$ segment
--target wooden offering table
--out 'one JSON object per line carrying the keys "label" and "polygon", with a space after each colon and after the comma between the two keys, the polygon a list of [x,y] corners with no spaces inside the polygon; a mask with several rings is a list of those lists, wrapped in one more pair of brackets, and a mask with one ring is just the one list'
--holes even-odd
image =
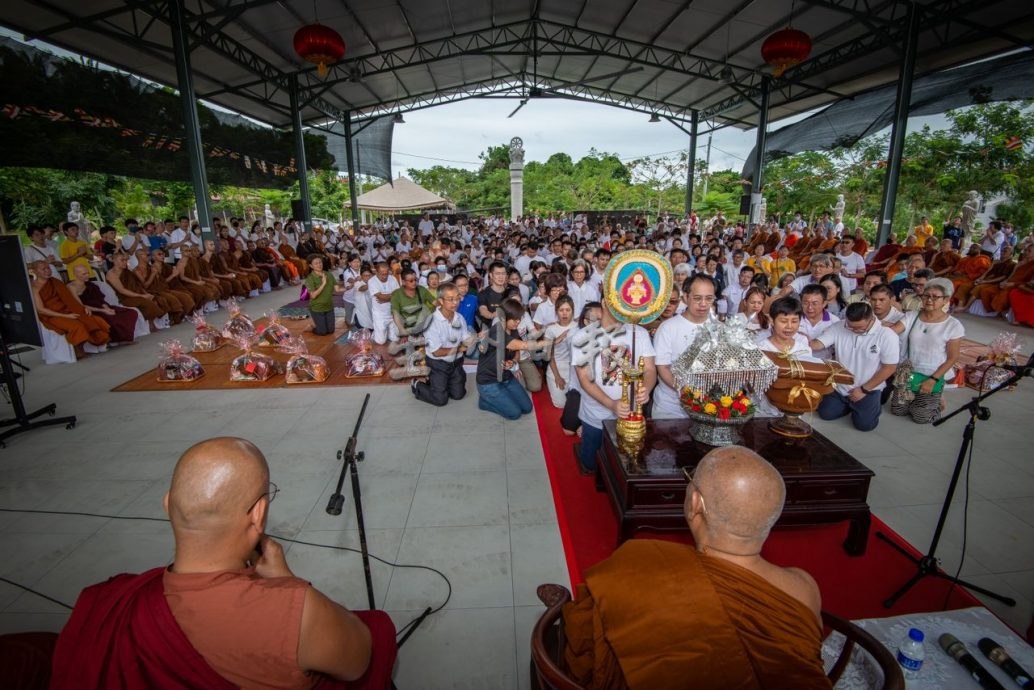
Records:
{"label": "wooden offering table", "polygon": [[[870,481],[874,473],[818,432],[803,440],[789,441],[769,430],[766,418],[746,422],[741,429],[743,445],[757,452],[779,470],[786,484],[786,502],[776,526],[815,524],[850,520],[850,527],[844,547],[849,556],[864,555],[871,518],[866,500]],[[597,458],[597,487],[607,491],[619,520],[619,545],[641,528],[661,530],[688,530],[683,508],[687,484],[682,468],[691,468],[713,447],[696,442],[690,434],[691,420],[648,420],[645,441],[635,461],[619,447],[614,420],[604,422],[604,442]]]}

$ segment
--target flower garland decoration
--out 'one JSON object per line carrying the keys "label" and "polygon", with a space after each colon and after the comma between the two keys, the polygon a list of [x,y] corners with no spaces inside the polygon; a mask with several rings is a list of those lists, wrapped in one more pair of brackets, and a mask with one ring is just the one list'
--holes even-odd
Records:
{"label": "flower garland decoration", "polygon": [[716,417],[720,420],[726,420],[754,415],[755,406],[743,389],[737,390],[731,394],[727,394],[716,387],[707,393],[700,389],[694,389],[687,387],[682,389],[680,397],[680,402],[686,410],[693,413]]}

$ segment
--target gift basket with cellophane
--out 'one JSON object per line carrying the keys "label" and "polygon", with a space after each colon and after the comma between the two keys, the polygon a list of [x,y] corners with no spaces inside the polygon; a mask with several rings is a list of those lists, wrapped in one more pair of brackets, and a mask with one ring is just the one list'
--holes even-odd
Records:
{"label": "gift basket with cellophane", "polygon": [[346,377],[350,378],[357,377],[375,377],[383,375],[385,371],[384,359],[373,351],[373,345],[370,332],[364,329],[352,339],[352,344],[357,348],[356,352],[348,357],[346,361]]}
{"label": "gift basket with cellophane", "polygon": [[196,311],[189,317],[195,328],[195,333],[192,340],[192,352],[210,352],[215,350],[224,345],[225,341],[219,331],[211,327],[206,321],[202,312]]}
{"label": "gift basket with cellophane", "polygon": [[230,380],[235,382],[256,381],[265,381],[280,372],[280,366],[272,357],[255,351],[256,339],[254,335],[242,335],[233,339],[234,344],[243,351],[230,363]]}
{"label": "gift basket with cellophane", "polygon": [[267,322],[262,326],[258,327],[257,332],[259,336],[259,345],[265,347],[276,347],[281,345],[291,338],[291,333],[281,322],[279,313],[274,309],[266,314]]}
{"label": "gift basket with cellophane", "polygon": [[182,344],[177,340],[164,341],[160,346],[163,352],[163,356],[159,362],[157,368],[158,382],[173,382],[192,381],[201,378],[205,372],[200,362],[195,358],[183,352]]}
{"label": "gift basket with cellophane", "polygon": [[222,333],[223,337],[229,340],[235,340],[241,336],[250,337],[254,335],[256,331],[254,324],[248,316],[243,313],[237,300],[231,299],[228,304],[227,309],[229,317],[222,329]]}
{"label": "gift basket with cellophane", "polygon": [[325,381],[329,375],[329,368],[325,359],[319,356],[308,353],[306,343],[302,337],[291,337],[278,346],[278,350],[291,355],[287,362],[285,372],[287,384],[316,383]]}

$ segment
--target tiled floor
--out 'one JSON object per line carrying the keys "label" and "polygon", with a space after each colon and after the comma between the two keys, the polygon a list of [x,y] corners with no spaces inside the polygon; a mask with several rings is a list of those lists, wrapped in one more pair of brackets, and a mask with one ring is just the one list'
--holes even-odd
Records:
{"label": "tiled floor", "polygon": [[[359,440],[367,459],[359,466],[370,551],[389,561],[433,566],[448,575],[454,591],[446,609],[428,619],[402,648],[395,681],[400,688],[528,688],[528,634],[541,609],[533,590],[541,582],[569,582],[535,419],[509,423],[476,409],[476,394],[440,410],[413,400],[407,386],[370,387],[371,401]],[[324,513],[339,472],[335,453],[349,437],[365,391],[360,388],[148,393],[110,393],[109,389],[155,363],[161,336],[150,336],[138,344],[70,366],[43,366],[33,354],[23,358],[34,369],[26,381],[29,408],[55,400],[61,413],[79,415],[78,428],[39,430],[15,438],[0,454],[0,507],[162,517],[161,502],[176,458],[191,442],[215,435],[240,435],[255,441],[266,454],[281,492],[271,509],[270,532],[318,544],[358,547],[353,501],[347,485],[344,512],[335,518]],[[976,583],[1015,596],[1020,604],[1012,610],[990,602],[995,611],[1019,630],[1029,625],[1034,597],[1034,472],[1024,426],[1034,420],[1034,381],[989,401],[993,419],[978,426],[972,473],[965,575]],[[71,603],[81,588],[117,572],[141,570],[169,560],[173,541],[164,523],[0,512],[0,575]],[[941,428],[920,427],[887,415],[876,432],[861,434],[840,423],[816,425],[877,473],[870,495],[874,512],[923,550],[928,545],[965,422],[960,418]],[[362,568],[358,554],[290,544],[289,559],[296,572],[350,607],[366,607]],[[448,593],[442,579],[427,570],[397,569],[373,562],[376,601],[402,626],[427,606],[438,606]],[[0,631],[61,628],[68,614],[58,606],[0,582]],[[961,551],[961,491],[939,551],[946,568],[955,569]],[[996,323],[966,318],[969,337],[986,342],[999,330]],[[247,311],[256,316],[286,300],[283,292],[248,301]],[[947,393],[950,409],[967,399],[967,390]],[[187,340],[191,328],[182,325],[171,334]],[[1034,333],[1023,331],[1028,351],[1034,343]]]}

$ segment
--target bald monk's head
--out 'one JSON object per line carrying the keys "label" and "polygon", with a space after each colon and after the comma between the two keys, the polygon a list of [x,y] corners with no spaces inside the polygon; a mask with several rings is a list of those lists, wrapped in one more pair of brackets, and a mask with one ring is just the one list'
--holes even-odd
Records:
{"label": "bald monk's head", "polygon": [[782,511],[785,498],[785,487],[782,477],[774,467],[753,451],[740,446],[730,446],[712,450],[699,462],[693,476],[693,490],[687,494],[686,509],[688,520],[696,538],[698,530],[702,529],[710,541],[723,540],[746,543],[763,543]]}
{"label": "bald monk's head", "polygon": [[218,437],[195,444],[182,455],[175,468],[170,489],[165,498],[165,505],[175,533],[179,550],[182,541],[229,545],[233,548],[253,548],[264,528],[269,496],[269,469],[263,454],[254,444],[243,439],[231,437]]}

